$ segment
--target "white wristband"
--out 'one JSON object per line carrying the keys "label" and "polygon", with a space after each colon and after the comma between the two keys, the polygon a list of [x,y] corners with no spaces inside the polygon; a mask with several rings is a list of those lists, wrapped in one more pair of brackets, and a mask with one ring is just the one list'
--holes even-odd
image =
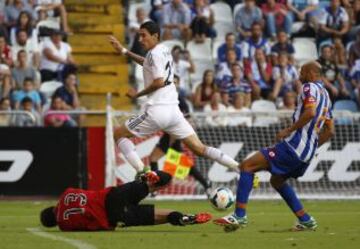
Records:
{"label": "white wristband", "polygon": [[122,54],[126,54],[128,51],[126,48],[122,48],[121,52]]}

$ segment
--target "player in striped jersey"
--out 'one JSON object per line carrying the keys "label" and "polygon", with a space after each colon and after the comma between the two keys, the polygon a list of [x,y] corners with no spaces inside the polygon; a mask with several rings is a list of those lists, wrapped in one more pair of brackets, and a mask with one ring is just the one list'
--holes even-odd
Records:
{"label": "player in striped jersey", "polygon": [[317,226],[315,219],[305,212],[300,201],[291,187],[286,183],[287,179],[300,177],[304,174],[309,164],[315,153],[316,149],[330,139],[334,132],[334,127],[331,112],[331,102],[328,93],[324,87],[321,78],[321,66],[316,62],[311,62],[304,65],[301,70],[300,79],[303,84],[301,91],[298,97],[298,104],[293,116],[293,122],[291,126],[282,130],[277,134],[276,138],[278,142],[272,147],[262,149],[249,158],[243,161],[240,166],[240,179],[238,183],[236,208],[234,214],[229,215],[214,221],[215,224],[224,226],[224,230],[228,232],[247,225],[246,207],[253,184],[254,173],[265,169],[271,173],[270,183],[286,202],[298,219],[295,230],[315,230]]}

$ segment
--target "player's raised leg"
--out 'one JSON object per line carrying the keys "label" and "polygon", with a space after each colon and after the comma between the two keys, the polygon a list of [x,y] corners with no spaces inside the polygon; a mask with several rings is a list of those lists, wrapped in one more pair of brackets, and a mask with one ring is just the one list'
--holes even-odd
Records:
{"label": "player's raised leg", "polygon": [[198,156],[200,156],[208,158],[217,162],[233,170],[237,170],[239,163],[229,156],[223,153],[223,152],[216,148],[204,145],[200,140],[196,134],[191,134],[193,135],[188,136],[183,139],[184,144],[192,151]]}
{"label": "player's raised leg", "polygon": [[114,138],[117,145],[121,152],[132,167],[138,172],[140,172],[144,170],[144,165],[141,159],[136,152],[136,150],[135,146],[131,140],[129,138],[133,137],[133,135],[128,129],[125,124],[124,124],[114,130]]}
{"label": "player's raised leg", "polygon": [[304,208],[296,194],[290,185],[286,182],[286,178],[280,175],[272,175],[270,181],[272,186],[281,196],[298,219],[298,223],[294,226],[293,230],[314,230],[317,228],[317,224],[314,218],[309,215],[309,214],[305,212]]}
{"label": "player's raised leg", "polygon": [[248,202],[249,196],[253,186],[254,173],[258,171],[265,170],[269,169],[269,164],[264,156],[261,152],[257,152],[252,156],[241,163],[240,168],[240,177],[237,188],[236,205],[235,212],[227,216],[214,220],[214,223],[218,225],[224,226],[224,230],[227,232],[235,231],[239,228],[247,225],[246,207]]}

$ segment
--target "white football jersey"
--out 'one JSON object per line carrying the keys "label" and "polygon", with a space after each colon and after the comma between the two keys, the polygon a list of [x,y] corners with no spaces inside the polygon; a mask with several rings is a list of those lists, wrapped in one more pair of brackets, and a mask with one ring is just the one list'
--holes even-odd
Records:
{"label": "white football jersey", "polygon": [[157,44],[153,49],[149,50],[144,61],[143,66],[143,72],[144,82],[145,88],[149,86],[156,79],[161,78],[165,81],[165,86],[147,95],[146,105],[155,105],[174,104],[178,104],[178,95],[175,84],[173,83],[174,75],[173,59],[170,50],[165,46],[161,44]]}

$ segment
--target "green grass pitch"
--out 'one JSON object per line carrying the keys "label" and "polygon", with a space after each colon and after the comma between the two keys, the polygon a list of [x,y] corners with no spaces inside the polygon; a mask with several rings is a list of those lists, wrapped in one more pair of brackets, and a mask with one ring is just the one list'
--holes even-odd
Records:
{"label": "green grass pitch", "polygon": [[[318,220],[319,226],[317,232],[291,232],[287,230],[294,224],[294,217],[282,201],[251,201],[248,206],[248,215],[250,223],[247,228],[228,234],[224,233],[221,228],[210,223],[203,225],[180,227],[175,227],[168,225],[145,227],[120,228],[113,232],[87,232],[65,233],[58,230],[41,228],[38,219],[38,214],[41,209],[54,203],[50,201],[35,202],[31,201],[0,201],[0,249],[61,249],[65,248],[100,249],[113,249],[117,248],[130,249],[181,249],[220,249],[224,248],[261,249],[303,248],[310,249],[333,249],[360,248],[360,201],[304,201],[305,208]],[[174,209],[185,212],[207,211],[212,213],[216,218],[228,213],[215,212],[207,201],[193,201],[171,202],[159,201],[155,203],[158,208]],[[38,231],[45,231],[46,237],[37,236],[30,232],[29,228]],[[62,240],[51,240],[48,235],[58,238]],[[71,245],[69,239],[81,244]]]}

